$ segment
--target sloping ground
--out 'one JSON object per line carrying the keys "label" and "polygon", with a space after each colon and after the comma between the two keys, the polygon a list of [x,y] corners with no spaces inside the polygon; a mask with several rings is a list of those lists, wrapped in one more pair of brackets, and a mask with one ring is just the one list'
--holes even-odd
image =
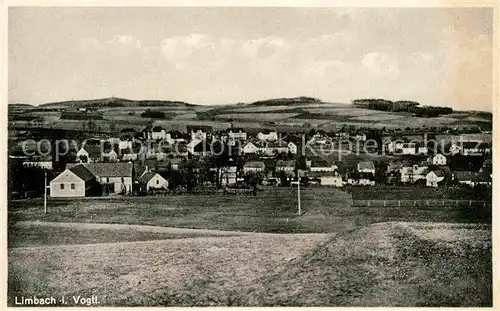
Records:
{"label": "sloping ground", "polygon": [[72,295],[97,295],[102,305],[145,305],[231,305],[238,304],[240,288],[249,287],[261,278],[271,274],[279,267],[290,260],[306,256],[319,243],[325,241],[327,235],[321,234],[280,235],[268,234],[260,234],[251,236],[182,239],[159,241],[30,248],[17,248],[9,250],[9,276],[8,287],[9,305],[15,296],[67,296],[69,300]]}
{"label": "sloping ground", "polygon": [[490,306],[492,301],[491,227],[483,225],[443,224],[429,223],[379,223],[335,235],[317,234],[299,234],[287,235],[265,234],[231,237],[216,237],[143,242],[13,249],[9,249],[9,298],[18,295],[98,295],[101,305],[128,306],[205,306],[209,305],[270,306],[282,305],[293,306]]}
{"label": "sloping ground", "polygon": [[298,262],[287,266],[263,282],[265,288],[259,288],[260,295],[249,298],[248,304],[296,306],[444,306],[452,307],[479,306],[492,306],[492,296],[491,227],[481,225],[421,223],[380,223],[338,235]]}

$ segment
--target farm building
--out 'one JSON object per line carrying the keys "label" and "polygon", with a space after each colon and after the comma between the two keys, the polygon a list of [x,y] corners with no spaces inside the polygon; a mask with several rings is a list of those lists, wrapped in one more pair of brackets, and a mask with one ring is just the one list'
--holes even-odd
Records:
{"label": "farm building", "polygon": [[373,175],[375,175],[375,166],[373,162],[369,161],[365,161],[363,162],[359,162],[357,166],[357,171],[361,173],[369,173]]}
{"label": "farm building", "polygon": [[56,177],[50,182],[50,196],[56,198],[87,197],[85,196],[100,195],[100,187],[95,176],[82,164],[78,164],[78,165],[68,168]]}
{"label": "farm building", "polygon": [[139,184],[144,187],[146,191],[152,190],[155,189],[164,189],[168,188],[168,181],[158,173],[150,171],[146,171],[138,178]]}

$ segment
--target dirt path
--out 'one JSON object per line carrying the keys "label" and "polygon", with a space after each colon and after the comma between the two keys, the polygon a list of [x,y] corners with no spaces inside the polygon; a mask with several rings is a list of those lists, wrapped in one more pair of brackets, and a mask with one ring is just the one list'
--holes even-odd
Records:
{"label": "dirt path", "polygon": [[205,229],[195,229],[185,228],[167,227],[140,225],[116,224],[90,223],[79,223],[57,222],[27,221],[19,221],[13,226],[17,228],[27,228],[35,226],[66,228],[87,230],[94,229],[102,229],[123,230],[147,232],[176,234],[196,233],[202,235],[208,235],[215,236],[213,235],[227,236],[257,234],[266,234],[264,233],[260,233],[236,231],[229,231]]}
{"label": "dirt path", "polygon": [[[15,229],[20,229],[24,231],[32,231],[37,229],[44,228],[42,231],[62,229],[68,229],[74,232],[92,232],[96,230],[102,230],[103,234],[107,234],[107,232],[118,231],[128,235],[140,234],[153,234],[150,238],[134,240],[105,241],[89,243],[84,242],[75,244],[62,242],[62,244],[50,245],[16,246],[17,249],[31,249],[50,248],[90,246],[97,244],[105,245],[124,244],[151,243],[157,242],[162,240],[181,239],[195,239],[213,237],[231,237],[244,236],[261,237],[284,236],[291,234],[283,234],[236,231],[229,231],[205,229],[197,229],[140,225],[116,224],[92,223],[45,222],[41,221],[19,221],[11,227]],[[323,234],[307,233],[302,235],[313,237],[325,235]],[[97,233],[87,233],[92,235]],[[158,234],[163,235],[159,237]]]}

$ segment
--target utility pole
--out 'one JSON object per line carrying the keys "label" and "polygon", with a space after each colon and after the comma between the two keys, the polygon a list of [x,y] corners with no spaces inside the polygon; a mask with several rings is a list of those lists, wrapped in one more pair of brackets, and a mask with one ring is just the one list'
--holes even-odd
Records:
{"label": "utility pole", "polygon": [[47,173],[45,170],[44,183],[44,214],[48,213],[47,212]]}
{"label": "utility pole", "polygon": [[301,207],[300,190],[300,175],[299,171],[297,171],[298,181],[298,214],[300,217],[301,213]]}

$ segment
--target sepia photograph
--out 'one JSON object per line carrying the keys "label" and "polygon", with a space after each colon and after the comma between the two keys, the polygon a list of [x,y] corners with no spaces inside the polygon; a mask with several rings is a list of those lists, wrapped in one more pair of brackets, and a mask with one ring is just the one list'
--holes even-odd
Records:
{"label": "sepia photograph", "polygon": [[493,307],[493,109],[496,101],[497,6],[486,2],[481,6],[398,7],[324,6],[204,6],[102,6],[89,4],[78,6],[3,5],[6,40],[6,135],[4,231],[5,239],[6,307],[49,307]]}

